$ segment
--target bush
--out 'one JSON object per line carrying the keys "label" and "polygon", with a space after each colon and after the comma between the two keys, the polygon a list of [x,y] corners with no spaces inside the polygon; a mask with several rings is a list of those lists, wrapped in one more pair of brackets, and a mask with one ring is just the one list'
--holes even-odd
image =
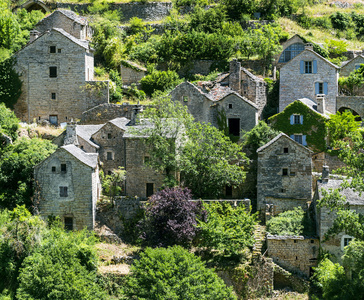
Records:
{"label": "bush", "polygon": [[[20,120],[15,116],[14,112],[7,108],[6,107],[4,103],[0,103],[0,134],[2,133],[8,135],[14,142],[17,137],[17,132],[19,125]],[[0,142],[0,148],[2,148],[1,141]]]}
{"label": "bush", "polygon": [[206,268],[204,264],[200,259],[178,245],[167,249],[163,248],[152,249],[148,247],[141,255],[140,259],[135,261],[131,268],[132,274],[128,279],[125,293],[128,299],[166,299],[181,300],[188,299],[192,300],[203,299],[225,300],[230,299],[236,299],[232,292],[231,288],[226,287],[222,280],[210,269]]}
{"label": "bush", "polygon": [[7,107],[12,109],[19,98],[21,94],[22,81],[20,79],[19,75],[15,72],[14,66],[16,62],[15,58],[10,58],[0,62],[0,96],[1,102],[5,104]]}
{"label": "bush", "polygon": [[178,187],[173,188],[168,188],[153,195],[148,201],[146,207],[145,218],[142,222],[142,237],[146,244],[157,246],[179,245],[188,246],[195,237],[198,230],[196,226],[201,213],[201,204],[198,202],[191,202],[192,197],[191,193],[187,188],[183,189]]}
{"label": "bush", "polygon": [[267,232],[273,235],[302,235],[304,228],[304,219],[305,213],[301,207],[297,207],[293,209],[295,210],[290,210],[282,213],[274,217],[267,222]]}
{"label": "bush", "polygon": [[353,25],[351,21],[351,18],[349,14],[338,11],[338,12],[333,13],[330,17],[330,18],[333,28],[341,30],[346,30]]}
{"label": "bush", "polygon": [[176,86],[179,82],[179,78],[178,74],[174,71],[169,70],[167,71],[161,71],[153,70],[152,72],[144,77],[140,80],[141,88],[149,95],[151,95],[157,90],[163,91]]}

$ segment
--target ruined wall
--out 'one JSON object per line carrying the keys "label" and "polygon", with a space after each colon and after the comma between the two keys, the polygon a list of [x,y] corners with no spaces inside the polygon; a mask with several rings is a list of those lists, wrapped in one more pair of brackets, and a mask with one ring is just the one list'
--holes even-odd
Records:
{"label": "ruined wall", "polygon": [[277,236],[267,235],[267,248],[268,252],[267,255],[273,259],[275,263],[289,271],[302,274],[308,278],[310,276],[311,268],[317,266],[317,260],[319,252],[319,238],[306,238],[303,236]]}
{"label": "ruined wall", "polygon": [[107,104],[109,101],[109,81],[86,81],[83,87],[85,94],[85,98],[87,99],[85,111],[101,104]]}
{"label": "ruined wall", "polygon": [[347,108],[351,109],[360,115],[361,118],[364,119],[364,96],[340,96],[338,97],[337,98],[337,110],[339,110],[341,108]]}
{"label": "ruined wall", "polygon": [[123,84],[130,85],[133,83],[139,83],[140,80],[146,75],[146,71],[140,70],[136,70],[132,68],[126,67],[122,65],[121,65],[120,69],[120,73],[123,83]]}
{"label": "ruined wall", "polygon": [[[336,111],[336,98],[338,94],[338,72],[335,67],[325,60],[320,58],[312,51],[307,49],[283,66],[280,71],[280,93],[279,110],[280,112],[289,104],[300,98],[307,98],[315,101],[316,97],[315,90],[315,82],[327,82],[328,86],[327,93],[325,96],[325,103],[327,111],[334,114]],[[300,65],[301,61],[308,61],[312,62],[312,73],[306,74],[301,74],[301,67]],[[315,60],[317,63],[317,73],[314,73],[313,66]]]}
{"label": "ruined wall", "polygon": [[315,153],[312,158],[313,167],[313,171],[316,172],[321,172],[324,165],[328,165],[330,170],[336,170],[345,166],[345,164],[336,156],[329,155],[328,153],[323,152],[319,153]]}

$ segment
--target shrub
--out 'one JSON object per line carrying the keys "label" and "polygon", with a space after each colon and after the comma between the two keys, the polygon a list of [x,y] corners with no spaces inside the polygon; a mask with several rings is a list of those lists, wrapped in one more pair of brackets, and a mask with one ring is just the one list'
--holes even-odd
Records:
{"label": "shrub", "polygon": [[[19,125],[20,120],[15,116],[14,112],[7,108],[6,107],[4,103],[0,103],[0,134],[3,133],[11,137],[12,141],[14,141],[17,137],[17,132]],[[0,149],[2,146],[0,141],[0,143]]]}
{"label": "shrub", "polygon": [[305,213],[301,207],[297,207],[293,209],[295,210],[290,210],[282,213],[274,217],[267,222],[267,232],[273,235],[299,235],[303,234],[304,226],[304,219]]}
{"label": "shrub", "polygon": [[332,23],[333,28],[343,30],[345,30],[352,26],[351,22],[351,18],[349,14],[338,11],[338,12],[333,13],[330,17],[330,19]]}
{"label": "shrub", "polygon": [[16,62],[15,58],[8,58],[0,63],[0,96],[1,102],[3,102],[7,107],[12,109],[15,104],[19,98],[21,94],[22,81],[21,81],[19,76],[15,70],[14,66]]}
{"label": "shrub", "polygon": [[161,71],[153,70],[152,72],[144,77],[140,80],[141,88],[149,95],[151,95],[157,90],[163,91],[176,86],[179,82],[179,78],[178,74],[174,71],[169,70],[167,71]]}
{"label": "shrub", "polygon": [[231,288],[227,288],[221,279],[210,269],[206,268],[204,264],[200,259],[178,245],[167,249],[163,248],[152,249],[148,247],[141,255],[140,259],[135,261],[131,268],[132,274],[128,279],[125,293],[128,299],[171,299],[175,300],[180,299],[188,299],[192,300],[203,299],[212,299],[217,300],[236,299],[232,292]]}
{"label": "shrub", "polygon": [[145,218],[142,222],[142,237],[147,244],[155,246],[165,246],[177,244],[186,246],[190,244],[195,237],[198,229],[196,228],[197,220],[200,216],[201,212],[201,204],[198,202],[191,202],[192,197],[191,193],[187,188],[183,189],[178,187],[173,188],[168,188],[153,195],[148,201],[146,207]]}

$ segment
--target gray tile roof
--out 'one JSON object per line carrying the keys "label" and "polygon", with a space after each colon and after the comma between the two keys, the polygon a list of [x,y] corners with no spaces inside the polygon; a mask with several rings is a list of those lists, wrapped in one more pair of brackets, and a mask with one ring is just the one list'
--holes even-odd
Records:
{"label": "gray tile roof", "polygon": [[[360,195],[359,192],[357,192],[350,188],[345,188],[347,189],[343,189],[340,193],[346,197],[347,202],[351,205],[364,205],[364,194]],[[318,181],[317,185],[319,186],[317,187],[320,194],[321,196],[321,189],[325,189],[326,191],[330,191],[330,189],[337,189],[341,187],[341,185],[344,181],[345,180],[336,179],[332,179],[330,178],[327,183],[324,183],[320,181]]]}
{"label": "gray tile roof", "polygon": [[343,67],[347,64],[359,58],[364,58],[364,56],[361,54],[360,54],[355,57],[349,60],[342,62],[341,67]]}
{"label": "gray tile roof", "polygon": [[284,133],[281,133],[278,135],[270,141],[258,149],[257,150],[256,152],[260,152],[262,151],[274,143],[279,139],[283,137],[289,139],[289,141],[298,145],[304,149],[305,151],[312,152],[311,150],[299,143],[290,138],[289,136]]}
{"label": "gray tile roof", "polygon": [[98,163],[98,154],[96,153],[87,153],[82,150],[76,146],[74,145],[65,145],[67,146],[62,146],[61,149],[64,149],[80,161],[88,166],[92,168],[96,168]]}
{"label": "gray tile roof", "polygon": [[60,28],[53,28],[51,29],[60,33],[69,39],[76,44],[86,49],[90,49],[89,44],[89,42],[85,40],[81,40],[68,33],[64,30]]}
{"label": "gray tile roof", "polygon": [[261,78],[253,74],[243,67],[241,67],[241,70],[246,74],[253,80],[256,82],[261,82],[265,84],[267,83]]}
{"label": "gray tile roof", "polygon": [[76,132],[77,136],[79,136],[83,139],[88,142],[94,147],[98,149],[99,147],[98,145],[92,142],[91,137],[94,133],[98,131],[100,128],[104,126],[104,124],[100,124],[98,125],[77,125],[76,128]]}
{"label": "gray tile roof", "polygon": [[54,12],[54,13],[58,12],[63,14],[70,19],[82,25],[88,24],[87,23],[87,19],[78,15],[74,12],[70,10],[58,9]]}
{"label": "gray tile roof", "polygon": [[109,123],[111,123],[121,129],[126,130],[127,130],[127,126],[126,126],[130,121],[130,120],[124,117],[120,117],[122,118],[116,118],[112,120],[109,121]]}
{"label": "gray tile roof", "polygon": [[308,107],[315,112],[321,115],[326,118],[330,118],[330,116],[325,114],[323,114],[317,111],[317,103],[316,103],[310,99],[306,98],[303,98],[296,100],[299,101],[306,105]]}

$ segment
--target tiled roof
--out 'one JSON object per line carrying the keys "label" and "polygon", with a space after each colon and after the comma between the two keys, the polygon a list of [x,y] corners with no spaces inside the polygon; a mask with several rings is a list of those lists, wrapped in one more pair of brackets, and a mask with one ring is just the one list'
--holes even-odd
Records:
{"label": "tiled roof", "polygon": [[77,125],[76,128],[76,134],[83,139],[89,143],[94,147],[98,149],[99,147],[98,145],[92,142],[91,137],[94,133],[98,131],[104,124],[100,124],[98,125]]}
{"label": "tiled roof", "polygon": [[53,13],[59,12],[63,14],[69,18],[70,19],[82,25],[88,24],[87,23],[87,19],[78,15],[74,12],[70,10],[58,9]]}
{"label": "tiled roof", "polygon": [[126,130],[127,130],[127,126],[126,126],[130,121],[130,120],[124,117],[120,117],[122,118],[116,118],[112,120],[108,121],[111,123],[121,129]]}
{"label": "tiled roof", "polygon": [[68,33],[64,30],[60,28],[53,28],[51,29],[60,33],[69,39],[73,42],[86,49],[90,49],[89,44],[89,42],[84,40],[81,40]]}
{"label": "tiled roof", "polygon": [[316,103],[310,99],[306,98],[302,98],[297,100],[298,101],[299,101],[306,105],[308,107],[315,112],[321,115],[326,118],[330,118],[331,117],[325,114],[323,114],[317,111],[317,103]]}
{"label": "tiled roof", "polygon": [[234,91],[227,87],[219,85],[216,85],[216,86],[212,88],[208,94],[207,94],[212,101],[218,101],[223,98],[232,93]]}
{"label": "tiled roof", "polygon": [[299,143],[290,138],[289,136],[284,133],[281,133],[278,135],[270,141],[258,149],[257,150],[256,152],[260,152],[262,151],[274,143],[279,139],[283,137],[285,137],[289,139],[289,141],[294,143],[298,145],[308,152],[312,152],[311,150]]}
{"label": "tiled roof", "polygon": [[359,58],[364,58],[364,56],[360,54],[355,57],[349,60],[342,62],[341,67],[343,67],[349,63]]}
{"label": "tiled roof", "polygon": [[67,146],[62,146],[61,149],[63,149],[70,153],[71,154],[80,161],[88,166],[95,169],[98,163],[98,154],[96,153],[87,153],[82,150],[76,146],[74,145],[65,145]]}
{"label": "tiled roof", "polygon": [[[340,191],[340,194],[346,197],[347,202],[351,205],[364,205],[364,194],[360,195],[359,192],[357,192],[350,188],[347,188]],[[332,179],[330,178],[327,183],[324,183],[320,181],[316,184],[318,184],[318,188],[319,194],[321,189],[326,189],[324,190],[328,191],[340,188],[342,183],[344,182],[344,180],[336,179]]]}
{"label": "tiled roof", "polygon": [[266,84],[264,80],[261,78],[253,74],[243,67],[241,67],[241,70],[246,74],[253,80],[257,82],[264,82],[264,84]]}

